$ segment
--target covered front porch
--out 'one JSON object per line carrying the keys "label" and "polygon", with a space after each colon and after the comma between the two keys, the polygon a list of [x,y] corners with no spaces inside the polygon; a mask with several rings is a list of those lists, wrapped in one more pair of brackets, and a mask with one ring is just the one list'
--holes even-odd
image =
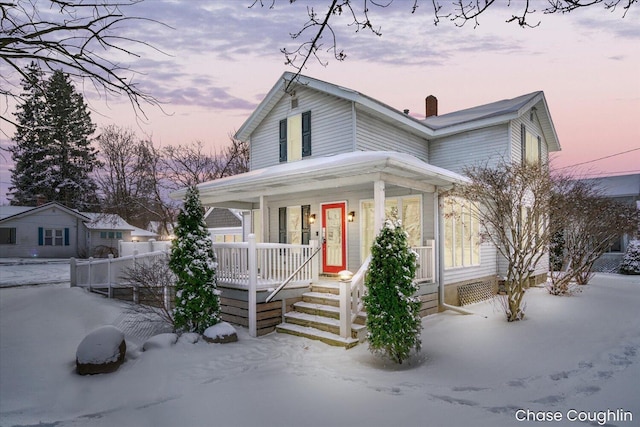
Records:
{"label": "covered front porch", "polygon": [[[221,289],[237,301],[246,300],[241,309],[232,311],[246,315],[246,323],[252,335],[260,335],[260,304],[272,304],[267,311],[276,310],[273,301],[281,301],[280,312],[284,318],[314,285],[332,280],[335,294],[342,300],[336,302],[341,337],[352,336],[349,325],[356,321],[361,309],[361,300],[371,244],[387,218],[393,216],[401,220],[410,237],[410,244],[420,254],[417,280],[422,283],[425,294],[438,294],[438,193],[465,179],[454,173],[428,164],[410,155],[396,152],[353,152],[343,154],[282,164],[198,185],[202,203],[207,206],[243,209],[245,242],[214,245],[219,261],[218,278]],[[340,280],[337,274],[345,270],[353,273],[352,280]],[[437,305],[437,295],[428,297],[431,303]],[[171,195],[177,199],[183,195],[179,192]]]}

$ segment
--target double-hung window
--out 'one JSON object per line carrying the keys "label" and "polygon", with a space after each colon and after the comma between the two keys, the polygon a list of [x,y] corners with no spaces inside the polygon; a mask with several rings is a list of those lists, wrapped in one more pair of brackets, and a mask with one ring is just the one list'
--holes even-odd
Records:
{"label": "double-hung window", "polygon": [[279,158],[280,162],[290,162],[300,160],[305,157],[311,156],[311,111],[300,113],[279,121]]}
{"label": "double-hung window", "polygon": [[70,246],[70,228],[50,228],[38,227],[38,246]]}
{"label": "double-hung window", "polygon": [[530,131],[526,127],[523,123],[521,126],[522,159],[523,165],[525,161],[530,164],[540,164],[542,157],[542,144],[541,137],[535,135]]}
{"label": "double-hung window", "polygon": [[466,267],[480,264],[479,237],[479,222],[474,214],[476,207],[466,200],[458,198],[449,197],[445,199],[443,212],[444,220],[444,260],[445,268]]}

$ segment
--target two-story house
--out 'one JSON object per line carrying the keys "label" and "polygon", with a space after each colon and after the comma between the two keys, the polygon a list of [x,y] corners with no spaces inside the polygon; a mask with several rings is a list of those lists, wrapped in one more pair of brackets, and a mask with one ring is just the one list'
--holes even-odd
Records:
{"label": "two-story house", "polygon": [[[426,119],[420,120],[356,91],[301,75],[288,92],[283,89],[293,75],[285,72],[237,132],[236,138],[250,143],[250,172],[200,184],[198,188],[203,205],[244,210],[258,242],[269,244],[317,246],[318,280],[323,281],[343,271],[358,272],[364,268],[375,235],[389,215],[397,215],[409,235],[410,244],[420,253],[419,277],[424,315],[458,303],[457,287],[474,282],[494,282],[504,267],[494,247],[478,240],[478,224],[468,215],[444,215],[441,192],[467,180],[462,173],[466,165],[507,160],[535,159],[546,163],[549,152],[559,150],[560,146],[543,92],[537,92],[443,115],[437,114],[437,101],[432,95],[425,98]],[[310,318],[296,312],[319,316],[333,298],[320,295],[331,291],[317,288],[313,284],[311,296],[296,294],[283,294],[279,316],[302,326],[293,332],[308,335],[301,327],[313,326]],[[354,301],[362,291],[352,287],[348,299],[352,305],[353,321],[357,321],[358,310]],[[540,265],[536,274],[546,277],[547,265]],[[177,199],[184,196],[185,190],[173,194]],[[263,326],[264,333],[276,326]],[[335,322],[344,321],[341,314]]]}

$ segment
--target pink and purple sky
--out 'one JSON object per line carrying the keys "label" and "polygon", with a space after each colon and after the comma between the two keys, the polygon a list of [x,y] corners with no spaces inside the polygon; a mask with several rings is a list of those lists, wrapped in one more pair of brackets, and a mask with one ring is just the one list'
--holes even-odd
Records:
{"label": "pink and purple sky", "polygon": [[[545,93],[563,151],[553,159],[555,168],[590,162],[581,166],[581,173],[593,176],[640,173],[640,5],[634,5],[623,18],[623,10],[607,11],[600,5],[566,14],[545,15],[539,12],[529,17],[540,26],[524,29],[505,21],[515,13],[514,6],[495,6],[479,18],[479,27],[469,23],[461,28],[445,20],[434,27],[431,1],[421,0],[416,13],[411,13],[412,2],[396,0],[390,8],[371,7],[370,18],[375,26],[381,26],[382,38],[365,31],[355,32],[347,16],[335,17],[333,24],[338,34],[338,45],[347,55],[345,62],[337,62],[327,55],[327,67],[311,61],[303,74],[359,91],[398,109],[409,109],[416,118],[424,117],[424,98],[431,93],[438,98],[440,114],[541,90]],[[279,49],[296,47],[288,34],[299,30],[307,20],[307,6],[313,5],[319,14],[325,11],[329,1],[276,1],[274,8],[254,6],[252,0],[216,1],[190,1],[148,0],[129,8],[129,13],[161,21],[169,26],[139,22],[136,27],[122,29],[123,34],[149,43],[167,54],[136,46],[141,58],[120,58],[141,74],[133,78],[143,89],[163,102],[163,111],[153,106],[145,106],[146,120],[137,119],[127,99],[111,98],[107,100],[85,92],[97,126],[113,124],[132,128],[141,136],[149,136],[157,146],[184,144],[199,140],[214,150],[228,143],[228,135],[238,129],[284,71],[295,71],[286,65]],[[5,153],[0,159],[0,193],[3,199],[10,183],[11,158]],[[0,136],[4,147],[10,143],[4,134],[12,135],[15,129],[0,120]],[[0,111],[10,116],[15,110],[15,106],[2,99]],[[539,11],[546,2],[534,1]]]}

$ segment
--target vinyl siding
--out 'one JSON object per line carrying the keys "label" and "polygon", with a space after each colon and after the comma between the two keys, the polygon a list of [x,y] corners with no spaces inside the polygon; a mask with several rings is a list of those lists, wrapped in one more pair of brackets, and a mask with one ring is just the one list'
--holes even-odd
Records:
{"label": "vinyl siding", "polygon": [[429,162],[428,141],[425,139],[398,128],[394,127],[383,121],[365,113],[358,111],[356,117],[356,150],[361,151],[395,151],[410,154],[428,163]]}
{"label": "vinyl siding", "polygon": [[[483,165],[488,161],[489,165],[496,164],[510,155],[508,125],[504,124],[466,132],[430,141],[430,164],[459,173],[463,172],[465,166],[471,166],[479,164]],[[518,127],[518,139],[520,133]]]}
{"label": "vinyl siding", "polygon": [[452,268],[444,270],[442,283],[445,285],[461,282],[497,274],[496,268],[497,252],[494,246],[489,243],[482,243],[480,249],[480,265],[476,266]]}
{"label": "vinyl siding", "polygon": [[250,140],[250,166],[252,170],[259,169],[279,164],[279,121],[291,115],[311,111],[311,139],[312,155],[304,159],[313,158],[353,151],[353,129],[351,107],[351,102],[308,88],[298,88],[295,95],[298,100],[298,107],[291,110],[291,97],[285,95],[281,99],[252,134]]}

